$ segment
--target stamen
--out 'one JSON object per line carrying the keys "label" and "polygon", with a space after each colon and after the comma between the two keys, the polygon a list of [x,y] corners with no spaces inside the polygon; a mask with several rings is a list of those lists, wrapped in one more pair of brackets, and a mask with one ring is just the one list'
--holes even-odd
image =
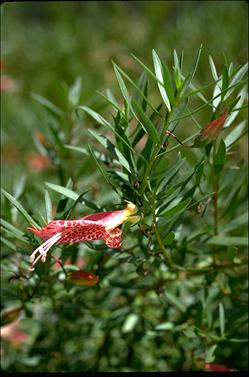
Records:
{"label": "stamen", "polygon": [[[32,267],[31,268],[41,259],[42,262],[45,262],[47,253],[52,246],[61,238],[63,232],[59,232],[46,241],[36,249],[35,250],[31,255],[30,258],[30,262],[32,263]],[[36,258],[36,255],[38,252],[38,256]]]}

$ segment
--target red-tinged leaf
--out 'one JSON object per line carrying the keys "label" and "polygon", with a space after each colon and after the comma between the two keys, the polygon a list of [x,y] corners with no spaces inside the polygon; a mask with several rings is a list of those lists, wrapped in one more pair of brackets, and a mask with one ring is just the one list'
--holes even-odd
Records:
{"label": "red-tinged leaf", "polygon": [[228,111],[225,111],[221,116],[210,123],[203,128],[201,132],[201,140],[211,139],[211,140],[215,139],[223,126],[228,115]]}

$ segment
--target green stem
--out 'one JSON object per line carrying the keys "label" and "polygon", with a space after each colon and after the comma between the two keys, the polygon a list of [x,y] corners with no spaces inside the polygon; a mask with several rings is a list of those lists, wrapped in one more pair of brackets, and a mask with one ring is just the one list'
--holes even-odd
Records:
{"label": "green stem", "polygon": [[173,270],[175,270],[176,269],[174,263],[170,254],[166,248],[165,247],[163,243],[159,232],[157,227],[156,222],[154,227],[157,240],[161,250],[168,265]]}
{"label": "green stem", "polygon": [[140,197],[143,194],[147,184],[147,180],[152,170],[156,159],[158,154],[161,149],[164,142],[165,137],[165,133],[167,129],[169,120],[169,114],[171,113],[167,113],[161,135],[161,139],[159,144],[156,144],[150,160],[146,168],[139,190]]}
{"label": "green stem", "polygon": [[153,221],[153,225],[154,229],[158,244],[159,244],[160,248],[165,260],[167,265],[173,270],[175,270],[175,266],[171,256],[167,249],[165,247],[161,238],[160,233],[157,227],[156,214],[156,194],[157,188],[155,188],[152,199],[152,207]]}
{"label": "green stem", "polygon": [[158,153],[161,148],[161,145],[157,145],[154,150],[152,154],[151,158],[148,164],[143,177],[139,190],[139,194],[142,195],[146,187],[148,176],[149,176],[154,164],[156,157]]}

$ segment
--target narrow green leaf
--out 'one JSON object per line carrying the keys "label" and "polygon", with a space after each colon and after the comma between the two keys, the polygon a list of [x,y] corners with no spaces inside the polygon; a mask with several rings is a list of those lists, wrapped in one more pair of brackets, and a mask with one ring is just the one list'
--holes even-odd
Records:
{"label": "narrow green leaf", "polygon": [[165,295],[171,304],[172,304],[177,307],[180,311],[184,313],[186,310],[186,309],[185,305],[172,293],[167,292],[169,291],[165,291]]}
{"label": "narrow green leaf", "polygon": [[143,156],[134,149],[131,146],[124,138],[119,135],[119,134],[111,124],[103,118],[103,117],[93,110],[85,106],[78,106],[75,111],[78,115],[78,110],[82,110],[86,112],[91,116],[99,123],[111,130],[130,150],[144,160]]}
{"label": "narrow green leaf", "polygon": [[113,130],[113,126],[107,121],[99,114],[93,110],[86,106],[80,105],[82,106],[78,106],[75,111],[78,116],[78,111],[81,110],[82,110],[87,113],[100,124]]}
{"label": "narrow green leaf", "polygon": [[69,145],[65,145],[64,144],[65,148],[70,149],[74,151],[76,151],[88,156],[88,152],[86,148],[82,147],[80,147]]}
{"label": "narrow green leaf", "polygon": [[170,118],[168,130],[172,132],[174,131],[180,120],[180,117],[186,108],[188,103],[188,98],[183,98],[178,105],[173,108],[173,110],[170,115]]}
{"label": "narrow green leaf", "polygon": [[233,74],[233,63],[231,62],[228,69],[229,76],[230,78]]}
{"label": "narrow green leaf", "polygon": [[228,232],[232,231],[237,228],[247,224],[248,222],[248,212],[247,212],[243,214],[234,219],[230,222],[222,226],[222,232]]}
{"label": "narrow green leaf", "polygon": [[224,337],[225,331],[225,314],[223,305],[220,301],[219,306],[219,317],[220,331],[221,337]]}
{"label": "narrow green leaf", "polygon": [[18,201],[10,194],[3,189],[1,189],[2,192],[5,197],[14,205],[27,221],[28,223],[33,224],[37,227],[40,228],[38,224],[36,222],[28,213]]}
{"label": "narrow green leaf", "polygon": [[1,226],[2,226],[9,230],[13,235],[18,237],[19,238],[23,237],[25,234],[25,233],[21,231],[17,228],[5,220],[3,219],[1,219]]}
{"label": "narrow green leaf", "polygon": [[213,363],[215,359],[215,357],[214,353],[217,347],[218,347],[217,344],[212,345],[206,352],[205,359],[206,364],[207,363]]}
{"label": "narrow green leaf", "polygon": [[21,196],[24,191],[26,182],[26,176],[27,175],[23,174],[22,175],[18,177],[18,178],[15,182],[13,188],[13,196],[17,199]]}
{"label": "narrow green leaf", "polygon": [[[64,149],[64,146],[60,132],[58,132],[58,126],[55,126],[53,122],[48,121],[48,126],[53,136],[54,140],[57,145],[60,151]],[[42,147],[46,152],[44,153],[42,153],[48,157],[49,157],[49,154],[46,148],[44,148],[42,144],[39,141],[39,146],[40,150]],[[37,146],[38,141],[34,136],[34,141]]]}
{"label": "narrow green leaf", "polygon": [[79,196],[77,193],[70,189],[56,184],[48,183],[50,182],[45,182],[46,186],[47,186],[51,189],[63,195],[68,198],[69,198],[73,200],[77,200]]}
{"label": "narrow green leaf", "polygon": [[161,217],[167,218],[175,216],[175,215],[180,213],[184,211],[189,204],[191,202],[192,198],[189,198],[185,200],[184,201],[179,203],[172,208],[169,209],[160,214]]}
{"label": "narrow green leaf", "polygon": [[[165,89],[166,82],[165,84],[164,80],[163,69],[162,64],[159,57],[155,51],[154,49],[152,52],[154,66],[156,77],[158,80],[158,87],[161,94],[163,100],[169,112],[171,111],[171,106],[167,92]],[[169,88],[169,84],[167,83],[168,88]]]}
{"label": "narrow green leaf", "polygon": [[200,56],[202,48],[202,45],[201,45],[197,52],[193,62],[192,65],[190,73],[185,79],[181,89],[181,94],[180,92],[181,97],[184,95],[191,83],[194,76],[199,63]]}
{"label": "narrow green leaf", "polygon": [[164,238],[163,243],[165,246],[171,245],[175,238],[175,233],[172,231]]}
{"label": "narrow green leaf", "polygon": [[114,154],[114,151],[115,147],[105,136],[101,135],[97,132],[94,130],[88,129],[88,131],[103,147],[108,150],[113,154]]}
{"label": "narrow green leaf", "polygon": [[223,139],[221,139],[219,145],[217,152],[215,156],[215,166],[220,166],[224,165],[226,158],[226,147],[225,143]]}
{"label": "narrow green leaf", "polygon": [[[106,173],[100,164],[95,155],[93,151],[90,146],[89,144],[88,147],[89,152],[93,159],[96,163],[99,170],[108,184],[109,184],[113,187],[114,187],[110,181]],[[116,189],[115,190],[116,192]]]}
{"label": "narrow green leaf", "polygon": [[52,102],[45,98],[35,93],[31,92],[31,97],[37,101],[53,113],[61,117],[63,117],[65,115],[64,111],[63,111],[55,105]]}
{"label": "narrow green leaf", "polygon": [[52,221],[52,202],[49,194],[47,190],[45,188],[44,192],[45,202],[46,213],[47,221],[48,223]]}
{"label": "narrow green leaf", "polygon": [[238,94],[237,98],[232,103],[229,108],[229,114],[227,118],[223,127],[226,128],[230,126],[234,121],[240,112],[240,109],[244,102],[247,97],[247,90],[244,86],[241,91]]}
{"label": "narrow green leaf", "polygon": [[247,247],[248,245],[248,241],[247,237],[242,237],[224,236],[215,236],[213,237],[206,242],[211,245],[228,246],[236,246]]}
{"label": "narrow green leaf", "polygon": [[178,152],[177,158],[175,162],[172,167],[168,170],[162,182],[163,185],[162,190],[164,193],[167,185],[176,177],[178,172],[185,162],[185,158],[182,158],[181,154],[179,153]]}
{"label": "narrow green leaf", "polygon": [[222,98],[223,98],[227,91],[229,83],[229,78],[228,71],[226,66],[225,65],[223,70],[222,77]]}
{"label": "narrow green leaf", "polygon": [[105,137],[103,135],[99,135],[96,131],[92,130],[88,130],[89,133],[93,136],[108,150],[115,156],[123,167],[131,173],[131,169],[130,168],[129,163],[122,153]]}
{"label": "narrow green leaf", "polygon": [[164,322],[160,324],[155,327],[155,330],[172,330],[174,328],[174,324],[171,322]]}
{"label": "narrow green leaf", "polygon": [[134,313],[132,313],[128,315],[122,327],[122,332],[124,333],[128,333],[134,330],[135,327],[139,319],[138,315]]}
{"label": "narrow green leaf", "polygon": [[118,160],[123,167],[131,173],[131,169],[130,168],[129,163],[121,152],[116,148],[115,147],[115,152]]}
{"label": "narrow green leaf", "polygon": [[118,102],[114,96],[111,90],[110,89],[106,89],[106,93],[108,98],[109,98],[111,102],[117,106],[119,106],[118,103]]}
{"label": "narrow green leaf", "polygon": [[240,122],[228,135],[225,139],[225,144],[228,149],[230,149],[232,145],[238,141],[243,134],[247,131],[245,125],[246,127],[246,120]]}
{"label": "narrow green leaf", "polygon": [[131,100],[126,86],[122,77],[117,68],[116,64],[113,62],[114,71],[119,85],[121,91],[123,96],[125,99],[128,105],[131,107]]}
{"label": "narrow green leaf", "polygon": [[16,251],[16,247],[14,243],[12,243],[12,242],[1,235],[1,241],[7,246],[11,249],[15,251]]}
{"label": "narrow green leaf", "polygon": [[243,339],[232,338],[228,339],[227,340],[227,341],[232,342],[239,343],[243,343],[244,342],[248,343],[249,338],[248,340],[248,338]]}
{"label": "narrow green leaf", "polygon": [[[142,89],[140,89],[140,87],[134,83],[134,82],[120,67],[116,65],[116,68],[123,77],[126,78],[127,81],[131,83],[134,87],[140,94],[144,101],[146,101],[147,105],[155,112],[160,116],[160,114],[154,107],[150,101],[148,101],[148,99],[146,95],[144,93]],[[152,76],[157,80],[155,75],[147,68],[147,72],[148,70]]]}
{"label": "narrow green leaf", "polygon": [[77,77],[75,80],[74,84],[70,87],[68,97],[69,104],[73,107],[78,105],[80,98],[81,88],[82,86],[81,77]]}
{"label": "narrow green leaf", "polygon": [[167,66],[164,62],[162,62],[163,74],[164,85],[169,99],[171,105],[173,106],[175,103],[175,97],[174,88],[172,82],[171,76]]}
{"label": "narrow green leaf", "polygon": [[[143,71],[138,80],[136,87],[135,87],[132,95],[132,99],[134,99],[141,105],[145,112],[146,109],[147,103],[147,88],[148,86],[147,75],[145,71]],[[141,95],[141,91],[144,95],[144,96]]]}
{"label": "narrow green leaf", "polygon": [[[230,82],[230,87],[242,80],[244,75],[248,72],[248,63],[245,63],[241,68],[237,70],[237,71],[234,75]],[[234,91],[235,87],[234,87],[230,89],[229,89],[226,94],[224,98],[224,101],[230,96],[233,91]]]}
{"label": "narrow green leaf", "polygon": [[218,76],[214,61],[213,60],[211,55],[209,55],[209,62],[212,74],[213,77],[216,82],[218,80]]}
{"label": "narrow green leaf", "polygon": [[8,233],[10,237],[13,237],[18,239],[22,241],[22,242],[29,243],[24,237],[25,235],[26,234],[15,227],[13,225],[2,219],[1,220],[1,225],[3,229],[4,232],[5,230],[7,234]]}
{"label": "narrow green leaf", "polygon": [[155,143],[159,143],[160,141],[160,139],[157,131],[153,123],[148,116],[143,110],[141,106],[133,99],[132,102],[133,107],[135,111],[136,111],[140,118],[140,121],[142,126],[154,142]]}
{"label": "narrow green leaf", "polygon": [[201,92],[202,91],[208,86],[208,88],[211,84],[212,86],[212,83],[207,85],[207,86],[204,86],[198,89],[196,87],[193,83],[190,83],[189,87],[194,91],[189,95],[193,95],[195,92],[196,94],[201,100],[207,104],[209,104],[209,102]]}
{"label": "narrow green leaf", "polygon": [[201,45],[197,52],[194,60],[192,64],[191,71],[191,80],[192,80],[194,76],[198,66],[201,53],[202,49],[202,45]]}
{"label": "narrow green leaf", "polygon": [[98,91],[96,91],[96,93],[105,99],[108,103],[112,105],[113,109],[114,108],[121,113],[123,114],[121,115],[125,115],[124,111],[120,108],[118,104],[112,95],[110,95],[110,92],[107,88],[107,92],[108,94],[107,96],[102,93]]}
{"label": "narrow green leaf", "polygon": [[175,73],[175,80],[176,88],[178,89],[180,88],[182,83],[181,76],[181,67],[176,50],[175,49],[173,54],[174,56],[174,68],[173,66]]}

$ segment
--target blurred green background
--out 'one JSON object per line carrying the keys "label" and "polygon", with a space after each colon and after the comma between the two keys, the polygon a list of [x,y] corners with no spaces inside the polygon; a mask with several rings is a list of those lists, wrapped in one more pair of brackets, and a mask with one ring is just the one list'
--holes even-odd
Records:
{"label": "blurred green background", "polygon": [[[103,100],[98,98],[97,91],[105,92],[105,88],[111,88],[116,95],[120,95],[111,63],[112,59],[134,78],[139,76],[141,68],[130,55],[133,53],[152,68],[151,52],[154,48],[171,69],[174,48],[180,53],[184,49],[184,66],[187,72],[199,45],[204,44],[196,79],[202,86],[212,81],[208,58],[211,53],[218,70],[224,63],[224,55],[237,66],[245,63],[247,59],[248,25],[247,13],[249,5],[244,1],[95,1],[69,2],[35,2],[5,3],[1,5],[2,31],[1,81],[2,127],[2,186],[9,192],[19,197],[22,203],[39,208],[43,207],[43,181],[56,182],[57,172],[44,160],[38,160],[34,134],[42,143],[49,142],[48,119],[41,105],[33,98],[31,93],[36,93],[47,98],[66,112],[65,92],[79,76],[82,81],[80,104],[104,108]],[[134,300],[132,304],[145,315],[144,324],[150,329],[149,323],[156,324],[155,317],[165,321],[163,309],[158,304],[155,292],[148,292],[145,297],[133,294],[132,288],[122,295],[122,288],[109,289],[107,281],[104,291],[98,291],[97,299],[111,305],[113,312],[95,302],[94,290],[84,291],[84,296],[79,289],[74,297],[71,293],[67,296],[68,302],[63,301],[63,292],[56,291],[54,306],[43,298],[43,306],[38,303],[29,309],[35,312],[35,319],[24,318],[24,327],[31,335],[31,341],[20,350],[22,358],[18,359],[19,349],[13,354],[11,347],[5,349],[4,369],[23,371],[86,371],[94,365],[95,370],[129,370],[129,362],[133,365],[130,370],[163,371],[184,363],[186,370],[192,368],[192,359],[186,359],[182,348],[198,349],[198,342],[189,329],[185,329],[188,340],[186,347],[186,337],[179,335],[177,347],[173,348],[175,335],[170,335],[164,345],[159,338],[143,337],[143,327],[134,325],[134,331],[119,335],[124,315],[130,323],[137,320],[129,312],[129,300]],[[83,164],[81,155],[77,155],[77,164],[82,163],[82,171],[93,173],[91,178],[82,173],[82,189],[95,184],[95,165],[87,162]],[[245,369],[246,356],[236,344],[233,358],[243,360],[234,367]],[[65,181],[73,174],[72,161],[65,154]],[[5,295],[5,306],[16,304],[17,297]],[[125,281],[127,272],[125,265],[115,272]],[[86,309],[84,316],[78,317],[79,306]],[[241,155],[246,157],[246,143],[242,143]],[[231,358],[229,344],[222,354]],[[175,311],[171,310],[168,321],[174,319]],[[22,191],[24,176],[26,180],[25,196]],[[36,345],[32,350],[32,342],[37,336]],[[100,192],[101,199],[109,193]],[[94,306],[88,311],[88,301]],[[206,124],[206,119],[199,119],[201,123]],[[45,142],[42,135],[47,136]]]}

